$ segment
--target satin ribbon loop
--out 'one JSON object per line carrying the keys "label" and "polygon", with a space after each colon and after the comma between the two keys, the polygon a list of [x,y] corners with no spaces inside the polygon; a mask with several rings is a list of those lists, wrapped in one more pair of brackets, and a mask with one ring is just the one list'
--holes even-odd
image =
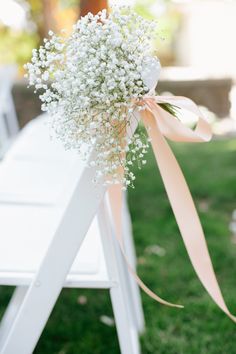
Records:
{"label": "satin ribbon loop", "polygon": [[[211,140],[212,134],[211,129],[209,124],[203,116],[196,104],[191,100],[185,97],[171,96],[146,96],[144,101],[149,110],[154,116],[157,121],[160,128],[162,134],[170,140],[174,141],[183,142],[206,142]],[[179,120],[161,107],[158,103],[168,103],[175,106],[179,108],[180,113],[182,109],[195,115],[197,119],[197,123],[194,130],[185,125]]]}

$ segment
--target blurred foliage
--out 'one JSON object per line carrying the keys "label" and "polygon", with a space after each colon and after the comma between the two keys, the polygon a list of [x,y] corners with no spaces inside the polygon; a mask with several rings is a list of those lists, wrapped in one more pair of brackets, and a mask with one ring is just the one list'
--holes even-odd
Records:
{"label": "blurred foliage", "polygon": [[172,7],[171,0],[164,0],[160,1],[152,0],[136,0],[135,9],[139,14],[146,18],[150,20],[157,20],[157,36],[155,41],[153,45],[157,56],[159,57],[163,65],[173,65],[175,61],[175,42],[177,33],[180,26],[181,20],[181,13],[176,10],[176,7]]}
{"label": "blurred foliage", "polygon": [[37,33],[31,33],[24,31],[20,32],[11,30],[12,29],[3,26],[0,30],[0,64],[16,63],[19,65],[23,64],[30,58],[32,50],[37,44],[38,40],[38,36]]}
{"label": "blurred foliage", "polygon": [[[31,57],[32,49],[39,46],[43,39],[47,34],[49,29],[57,30],[59,28],[70,28],[72,24],[78,17],[79,0],[25,0],[24,3],[29,6],[28,17],[29,22],[28,27],[21,30],[15,30],[0,23],[0,64],[13,63],[18,63],[21,72],[23,71],[22,67],[24,63],[28,61]],[[20,5],[23,0],[17,0]]]}
{"label": "blurred foliage", "polygon": [[80,1],[78,0],[59,0],[59,5],[60,3],[61,8],[66,8],[77,7],[79,5]]}
{"label": "blurred foliage", "polygon": [[[18,30],[5,26],[0,22],[0,64],[18,63],[21,72],[23,64],[28,61],[31,56],[32,49],[38,46],[39,40],[39,35],[37,29],[37,24],[41,15],[41,1],[34,0],[25,1],[26,6],[28,2],[29,7],[28,16],[29,24],[28,28],[23,28],[22,30]],[[16,1],[21,5],[22,1]]]}
{"label": "blurred foliage", "polygon": [[[20,5],[23,1],[29,8],[28,14],[29,20],[29,29],[15,30],[0,24],[0,63],[17,63],[20,67],[30,59],[32,50],[40,44],[50,29],[57,31],[63,28],[70,29],[72,24],[76,21],[79,16],[79,8],[80,0],[17,0]],[[154,48],[162,62],[163,65],[169,65],[174,63],[174,47],[176,35],[180,21],[180,14],[170,6],[171,0],[161,0],[157,2],[156,0],[136,0],[135,9],[141,15],[149,19],[153,19],[158,18],[158,35],[154,44]]]}
{"label": "blurred foliage", "polygon": [[40,1],[34,0],[27,0],[30,6],[30,10],[32,19],[36,26],[40,41],[47,36],[49,30],[52,30],[56,32],[62,28],[69,29],[74,21],[75,22],[78,17],[79,13],[79,0],[44,0]]}

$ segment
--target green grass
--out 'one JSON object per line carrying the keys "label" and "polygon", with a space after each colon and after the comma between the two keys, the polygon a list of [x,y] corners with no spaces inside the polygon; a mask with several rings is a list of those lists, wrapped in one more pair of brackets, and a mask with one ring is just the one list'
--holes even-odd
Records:
{"label": "green grass", "polygon": [[[134,235],[139,262],[139,274],[148,285],[161,296],[168,300],[185,305],[183,310],[161,306],[142,293],[143,304],[146,320],[146,331],[141,338],[142,354],[236,354],[236,326],[216,307],[198,281],[188,258],[171,210],[151,152],[147,164],[143,170],[137,172],[136,188],[129,192],[130,207],[133,220]],[[235,280],[236,262],[236,245],[232,243],[228,227],[232,212],[236,207],[236,140],[223,140],[199,145],[174,144],[174,150],[183,169],[199,211],[216,272],[228,305],[236,314],[236,284]],[[119,353],[115,327],[109,327],[100,322],[100,315],[112,316],[112,309],[107,291],[87,290],[63,290],[35,351],[36,354],[85,354],[114,354]],[[165,249],[166,253],[163,257],[145,252],[145,247],[156,244]],[[2,313],[12,289],[0,287],[0,309]],[[77,304],[79,295],[87,296],[86,305]]]}

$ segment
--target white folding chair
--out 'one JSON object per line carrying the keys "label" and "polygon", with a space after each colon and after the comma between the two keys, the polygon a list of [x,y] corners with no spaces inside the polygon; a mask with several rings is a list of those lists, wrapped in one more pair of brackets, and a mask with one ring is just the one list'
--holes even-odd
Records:
{"label": "white folding chair", "polygon": [[[74,184],[76,180],[78,165],[77,153],[65,151],[60,143],[51,140],[49,136],[49,129],[47,125],[47,115],[43,114],[26,125],[7,153],[4,160],[4,164],[0,169],[0,202],[31,203],[44,205],[56,203],[61,193],[66,194],[66,187]],[[131,305],[134,309],[133,313],[138,331],[142,332],[144,328],[144,319],[139,289],[137,283],[130,274],[128,280],[131,288]],[[124,225],[125,243],[127,255],[134,269],[136,268],[136,258],[129,212],[126,200],[124,203]]]}
{"label": "white folding chair", "polygon": [[[44,114],[31,122],[22,130],[17,138],[4,156],[4,162],[0,169],[0,203],[28,205],[33,209],[35,205],[39,206],[54,205],[58,202],[61,193],[66,194],[66,186],[73,184],[76,173],[73,173],[73,168],[76,157],[76,154],[65,152],[63,148],[59,143],[53,142],[49,139],[49,131],[45,122],[48,117]],[[0,73],[0,117],[0,143],[2,143],[2,153],[6,151],[18,131],[18,125],[11,93],[12,84],[16,73],[16,68],[12,67],[6,67]],[[126,278],[126,282],[130,288],[129,305],[132,309],[133,320],[137,329],[142,332],[144,328],[144,319],[139,289],[132,275],[128,274]],[[129,212],[126,202],[124,204],[124,228],[126,252],[134,269],[136,266],[135,250],[133,242]],[[87,251],[87,253],[92,251],[89,247],[84,247]],[[96,233],[100,233],[97,227]],[[14,212],[11,217],[14,219]]]}
{"label": "white folding chair", "polygon": [[[53,206],[39,206],[20,205],[9,203],[1,203],[0,208],[0,284],[5,285],[17,285],[16,290],[2,321],[0,331],[0,354],[28,354],[32,352],[46,323],[52,309],[63,286],[74,287],[109,288],[117,329],[121,352],[126,354],[139,353],[138,335],[136,325],[133,320],[132,311],[128,297],[130,293],[125,278],[129,277],[118,247],[114,239],[113,224],[110,219],[108,204],[104,199],[106,188],[101,185],[95,186],[92,182],[95,172],[94,170],[85,168],[78,163],[77,180],[69,198]],[[80,247],[96,213],[99,224],[102,243],[99,246],[99,240],[94,220],[81,248]],[[89,247],[90,259],[83,258],[83,247]],[[99,252],[99,261],[96,267],[94,263],[98,258],[94,256],[93,252]],[[90,274],[87,270],[89,265],[82,265],[83,261],[90,264]],[[88,238],[90,246],[85,244]]]}
{"label": "white folding chair", "polygon": [[0,157],[2,157],[9,146],[12,139],[17,133],[19,129],[19,127],[12,95],[12,88],[17,71],[17,67],[12,65],[13,66],[4,66],[0,67]]}

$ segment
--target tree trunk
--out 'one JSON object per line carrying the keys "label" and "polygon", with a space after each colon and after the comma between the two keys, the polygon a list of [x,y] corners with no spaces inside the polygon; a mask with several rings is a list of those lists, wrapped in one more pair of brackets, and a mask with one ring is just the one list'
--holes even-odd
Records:
{"label": "tree trunk", "polygon": [[106,8],[107,10],[108,6],[107,0],[81,0],[80,3],[80,16],[84,16],[89,12],[93,13],[91,14],[96,14],[101,10]]}
{"label": "tree trunk", "polygon": [[41,11],[41,16],[39,17],[38,24],[38,31],[40,38],[40,42],[42,42],[43,38],[48,37],[48,34],[49,30],[57,31],[57,27],[55,17],[56,7],[57,3],[56,0],[42,0],[41,3],[42,8]]}

